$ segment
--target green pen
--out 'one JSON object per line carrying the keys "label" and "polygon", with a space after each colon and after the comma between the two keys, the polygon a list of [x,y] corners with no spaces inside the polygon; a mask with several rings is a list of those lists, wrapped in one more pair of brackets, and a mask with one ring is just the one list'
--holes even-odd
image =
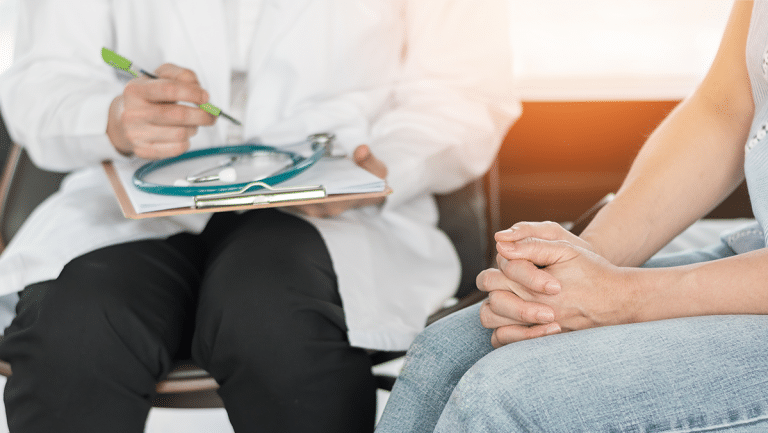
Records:
{"label": "green pen", "polygon": [[[106,48],[102,48],[102,57],[106,63],[115,68],[129,73],[136,77],[142,74],[150,78],[155,79],[159,78],[159,77],[145,70],[134,65],[133,62]],[[225,113],[219,108],[207,102],[206,104],[198,105],[198,107],[215,116],[222,116],[237,125],[241,125],[241,122]]]}

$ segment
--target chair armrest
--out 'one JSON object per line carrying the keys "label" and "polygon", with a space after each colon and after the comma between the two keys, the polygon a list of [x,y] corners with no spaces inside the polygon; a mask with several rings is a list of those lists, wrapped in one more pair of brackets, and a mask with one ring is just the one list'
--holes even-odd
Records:
{"label": "chair armrest", "polygon": [[586,228],[602,207],[612,201],[615,196],[615,193],[609,193],[598,202],[581,215],[572,223],[565,227],[574,234],[579,235]]}
{"label": "chair armrest", "polygon": [[[0,227],[4,227],[8,211],[8,205],[11,189],[15,175],[21,160],[22,152],[22,147],[14,143],[11,147],[7,156],[0,180]],[[5,230],[0,230],[0,254],[4,250],[9,240],[4,238]]]}

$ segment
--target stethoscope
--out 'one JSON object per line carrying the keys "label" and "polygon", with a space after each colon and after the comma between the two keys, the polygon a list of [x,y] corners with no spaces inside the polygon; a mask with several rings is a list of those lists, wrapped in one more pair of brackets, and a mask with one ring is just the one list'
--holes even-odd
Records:
{"label": "stethoscope", "polygon": [[[191,151],[178,156],[147,163],[134,172],[133,181],[136,188],[144,192],[167,195],[190,196],[230,193],[242,193],[267,188],[291,178],[306,170],[326,155],[330,155],[335,135],[327,133],[313,134],[299,144],[308,143],[313,153],[308,158],[287,149],[261,144],[248,143],[241,145],[216,147]],[[236,164],[245,160],[266,156],[274,156],[286,158],[285,165],[267,176],[234,184],[237,178]],[[161,184],[146,180],[153,174],[181,163],[214,156],[224,156],[217,164],[193,171],[183,179],[178,179],[172,184]]]}

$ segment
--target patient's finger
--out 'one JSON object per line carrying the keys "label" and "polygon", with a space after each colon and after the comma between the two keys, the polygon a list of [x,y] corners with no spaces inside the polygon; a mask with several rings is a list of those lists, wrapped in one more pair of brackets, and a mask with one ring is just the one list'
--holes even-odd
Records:
{"label": "patient's finger", "polygon": [[522,240],[526,238],[536,238],[553,241],[560,240],[567,241],[573,244],[587,249],[592,250],[591,246],[585,241],[576,235],[567,230],[557,223],[549,221],[543,222],[518,222],[508,229],[496,233],[494,237],[497,242],[514,242]]}
{"label": "patient's finger", "polygon": [[581,250],[568,241],[558,240],[546,240],[538,238],[527,238],[513,243],[506,243],[499,249],[504,250],[500,253],[508,260],[527,260],[540,267],[544,267],[560,263],[565,263],[579,256]]}
{"label": "patient's finger", "polygon": [[497,263],[499,268],[506,277],[531,291],[545,294],[554,295],[559,294],[561,290],[561,286],[558,280],[547,272],[541,269],[534,264],[527,260],[508,260],[500,253],[497,257]]}
{"label": "patient's finger", "polygon": [[495,239],[499,242],[511,242],[521,240],[528,237],[535,237],[550,240],[566,240],[576,236],[569,232],[559,224],[551,221],[546,221],[542,222],[519,222],[515,224],[508,229],[500,231],[495,234]]}
{"label": "patient's finger", "polygon": [[556,323],[551,323],[544,325],[529,326],[515,325],[501,327],[494,330],[491,340],[493,347],[498,348],[507,344],[554,334],[561,332],[560,326]]}
{"label": "patient's finger", "polygon": [[520,286],[520,285],[507,277],[500,269],[491,268],[480,272],[476,278],[476,284],[479,290],[489,292],[496,290],[502,290],[515,293],[525,289]]}
{"label": "patient's finger", "polygon": [[543,222],[518,222],[508,229],[496,233],[495,238],[497,242],[511,242],[521,240],[528,237],[535,237],[550,240],[556,240],[561,239],[565,240],[574,235],[563,228],[560,224],[548,220]]}
{"label": "patient's finger", "polygon": [[526,325],[552,323],[555,319],[555,314],[553,309],[546,305],[525,301],[517,296],[509,292],[494,291],[490,293],[488,299],[483,302],[480,309],[480,316],[482,325],[487,328],[492,329],[504,326],[519,324],[520,325]]}

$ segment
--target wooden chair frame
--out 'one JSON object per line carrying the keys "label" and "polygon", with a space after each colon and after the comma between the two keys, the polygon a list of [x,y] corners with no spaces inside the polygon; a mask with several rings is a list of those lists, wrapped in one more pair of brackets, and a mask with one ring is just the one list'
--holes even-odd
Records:
{"label": "wooden chair frame", "polygon": [[[5,211],[10,194],[11,186],[22,155],[22,150],[20,146],[13,144],[7,156],[6,163],[0,178],[0,226],[5,217]],[[3,238],[3,234],[0,230],[0,252],[1,254],[7,244],[7,240]]]}

